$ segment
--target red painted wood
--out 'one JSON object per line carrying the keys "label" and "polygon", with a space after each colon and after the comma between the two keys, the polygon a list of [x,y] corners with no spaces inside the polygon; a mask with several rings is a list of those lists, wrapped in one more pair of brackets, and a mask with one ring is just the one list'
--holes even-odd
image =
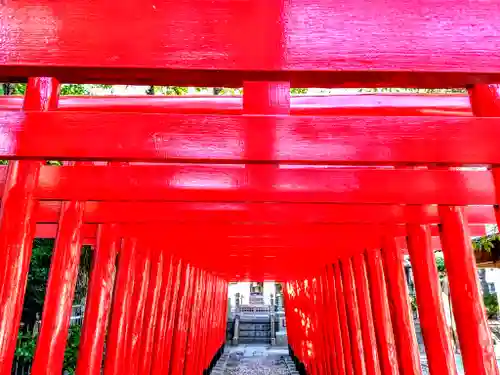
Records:
{"label": "red painted wood", "polygon": [[397,349],[400,370],[403,375],[421,375],[420,356],[414,328],[413,317],[410,316],[409,296],[403,268],[403,256],[388,228],[388,232],[384,237],[384,244],[382,253],[385,270],[388,295],[396,345]]}
{"label": "red painted wood", "polygon": [[[243,222],[215,223],[205,222],[155,222],[149,223],[143,229],[142,225],[135,233],[144,231],[149,234],[158,231],[170,231],[168,238],[158,239],[159,243],[174,243],[197,244],[207,239],[228,244],[263,245],[284,246],[306,244],[328,245],[325,241],[331,240],[343,233],[347,235],[362,232],[369,237],[378,236],[378,228],[369,224],[355,224],[295,223],[285,224],[281,223]],[[96,229],[96,224],[86,224],[83,228],[84,237],[95,237]],[[485,225],[469,225],[469,231],[475,235],[485,235]],[[37,233],[43,234],[45,230],[49,236],[56,226],[49,224],[38,224],[39,229]],[[404,236],[408,233],[406,227],[402,225],[394,226],[394,235],[399,236]],[[439,236],[438,226],[429,226],[431,236]],[[190,231],[198,233],[196,237],[185,237]],[[130,229],[124,225],[121,233],[127,233]],[[344,240],[338,238],[339,243]]]}
{"label": "red painted wood", "polygon": [[[168,221],[210,222],[215,223],[240,222],[297,223],[419,223],[436,224],[440,223],[437,206],[427,206],[418,210],[412,209],[413,206],[404,205],[350,204],[325,204],[321,205],[298,203],[228,203],[206,202],[101,202],[90,201],[85,203],[84,221],[91,223],[114,223]],[[495,214],[492,206],[469,206],[465,208],[469,224],[495,224]],[[35,212],[37,223],[56,223],[60,212],[60,202],[48,201],[41,201]]]}
{"label": "red painted wood", "polygon": [[129,343],[127,348],[128,352],[126,356],[129,365],[127,370],[130,375],[141,375],[144,374],[138,371],[140,364],[144,359],[141,355],[141,346],[143,338],[144,322],[145,311],[148,294],[150,272],[151,266],[150,249],[139,241],[136,252],[135,275],[134,289],[131,302],[130,327],[130,332],[127,332]]}
{"label": "red painted wood", "polygon": [[[312,96],[306,95],[294,96],[290,97],[290,115],[319,115],[410,116],[434,116],[441,115],[472,116],[471,105],[467,96],[462,94],[443,94],[379,93],[352,93],[347,94]],[[241,96],[188,96],[64,96],[59,99],[58,110],[63,111],[139,112],[201,114],[241,114],[243,110],[243,101]],[[0,96],[0,109],[5,110],[16,110],[22,107],[23,96]]]}
{"label": "red painted wood", "polygon": [[[40,1],[36,9],[29,8],[29,1],[7,3],[2,12],[4,19],[1,30],[5,37],[0,53],[3,79],[52,74],[68,82],[90,81],[199,86],[241,86],[244,80],[291,80],[293,85],[309,87],[343,85],[357,87],[376,82],[382,86],[463,87],[468,83],[499,81],[498,72],[492,68],[500,65],[497,52],[500,42],[490,36],[500,34],[495,17],[500,11],[497,3],[476,0],[457,3],[451,0],[427,1],[417,4],[407,1],[375,1],[368,6],[360,0],[333,4],[329,1],[294,0],[286,3],[257,0],[242,3],[219,0],[213,3],[196,0],[177,2],[134,1],[125,6],[118,6],[113,2],[105,4],[76,0],[70,10],[64,1]],[[474,20],[480,20],[487,28],[474,28]],[[160,31],[153,34],[143,25],[149,25]],[[107,14],[115,14],[111,23]],[[130,43],[132,39],[146,42]],[[384,13],[377,12],[382,6]]]}
{"label": "red painted wood", "polygon": [[127,332],[130,332],[131,318],[130,320],[132,296],[134,288],[134,269],[136,254],[137,238],[126,237],[122,241],[122,247],[119,256],[111,316],[106,345],[106,357],[104,363],[104,375],[122,375],[126,370],[126,356],[128,353],[128,341]]}
{"label": "red painted wood", "polygon": [[164,262],[162,272],[162,282],[160,291],[158,313],[154,335],[154,345],[156,349],[153,353],[151,368],[151,374],[154,375],[168,373],[168,364],[170,357],[170,352],[164,352],[165,342],[169,336],[166,330],[169,318],[170,304],[174,305],[175,300],[171,300],[171,291],[175,286],[175,279],[177,277],[177,268],[174,262],[173,257],[169,254]]}
{"label": "red painted wood", "polygon": [[[475,371],[479,373],[498,374],[499,370],[492,344],[491,333],[487,324],[478,283],[474,257],[470,243],[467,243],[468,232],[466,227],[467,220],[462,209],[457,207],[440,207],[440,214],[443,220],[442,229],[443,255],[450,264],[447,268],[452,275],[450,279],[450,293],[452,297],[454,312],[456,318],[460,344],[463,354],[466,371]],[[469,88],[469,95],[474,115],[489,117],[500,115],[500,85],[476,85]],[[493,176],[496,189],[496,195],[499,196],[500,188],[500,175],[497,165],[493,170]],[[500,212],[497,204],[495,209],[497,225],[500,221]],[[470,327],[465,326],[466,314],[470,314]],[[462,293],[465,287],[469,290],[467,294]],[[482,369],[476,366],[483,361]],[[456,253],[462,259],[454,259]],[[467,306],[457,306],[466,302]],[[453,249],[453,255],[449,252]]]}
{"label": "red painted wood", "polygon": [[339,317],[341,337],[343,345],[343,355],[346,373],[347,374],[353,374],[354,368],[354,361],[351,346],[351,336],[349,331],[345,297],[345,291],[344,284],[342,278],[341,271],[339,263],[333,265],[333,273],[335,281],[337,302],[338,306]]}
{"label": "red painted wood", "polygon": [[393,326],[389,304],[388,295],[384,271],[383,259],[379,249],[368,249],[366,252],[366,257],[370,291],[373,312],[374,324],[378,347],[377,345],[380,362],[380,368],[383,375],[398,375],[399,371],[397,349],[393,331]]}
{"label": "red painted wood", "polygon": [[58,232],[51,260],[51,265],[47,285],[47,291],[45,295],[41,326],[31,371],[33,375],[60,375],[63,368],[63,363],[77,278],[81,252],[82,240],[83,211],[84,205],[80,202],[63,202]]}
{"label": "red painted wood", "polygon": [[[207,291],[209,288],[210,278],[209,274],[202,269],[202,280],[197,292],[199,294],[198,299],[198,303],[195,310],[193,312],[192,319],[194,319],[193,324],[193,330],[194,334],[190,337],[188,344],[188,350],[186,353],[186,360],[185,373],[203,373],[204,367],[200,362],[201,354],[205,345],[204,338],[205,340],[205,327],[206,313],[209,308],[207,304]],[[191,355],[188,354],[191,349]]]}
{"label": "red painted wood", "polygon": [[172,280],[170,286],[171,286],[168,290],[168,300],[169,302],[167,306],[168,311],[168,315],[165,327],[167,328],[162,332],[165,336],[165,342],[163,350],[158,353],[162,355],[165,362],[164,369],[167,374],[170,369],[173,352],[172,348],[174,344],[173,338],[176,327],[176,323],[177,311],[184,274],[186,266],[186,263],[180,260],[174,258],[172,262]]}
{"label": "red painted wood", "polygon": [[192,302],[190,305],[190,317],[188,323],[186,349],[185,347],[184,369],[183,374],[199,373],[195,370],[196,365],[196,351],[201,333],[199,325],[201,308],[202,308],[202,293],[206,287],[205,281],[206,273],[202,270],[200,270],[197,282],[193,287],[192,296]]}
{"label": "red painted wood", "polygon": [[99,227],[98,234],[97,247],[94,251],[86,304],[85,317],[83,324],[76,369],[76,375],[101,375],[102,358],[103,352],[109,313],[111,309],[111,303],[114,285],[115,269],[116,259],[121,243],[121,239],[118,235],[118,226],[115,224],[104,224]]}
{"label": "red painted wood", "polygon": [[[411,117],[399,116],[285,116],[279,110],[271,113],[278,116],[250,115],[238,116],[147,113],[74,112],[28,113],[13,111],[0,111],[0,132],[3,136],[0,158],[43,158],[79,160],[105,160],[189,162],[187,161],[236,163],[253,162],[280,162],[301,163],[377,165],[385,164],[432,163],[459,165],[500,163],[500,153],[493,140],[500,136],[496,118],[488,118],[429,116]],[[257,104],[253,113],[245,109],[245,113],[266,114]]]}
{"label": "red painted wood", "polygon": [[327,279],[328,275],[325,268],[318,278],[319,300],[321,306],[319,310],[319,322],[320,326],[319,328],[320,332],[323,331],[323,337],[325,348],[324,353],[326,372],[334,375],[338,375],[335,353],[339,352],[336,347],[333,337],[333,329],[331,315],[329,312],[332,308],[331,297],[332,292]]}
{"label": "red painted wood", "polygon": [[287,167],[269,169],[264,166],[254,165],[250,173],[248,169],[234,166],[194,165],[131,165],[127,166],[84,166],[64,167],[42,166],[38,186],[35,193],[38,198],[45,200],[167,200],[172,201],[265,202],[384,203],[478,205],[491,205],[496,203],[494,195],[492,177],[490,171],[466,170],[395,170],[391,169]]}
{"label": "red painted wood", "polygon": [[363,334],[360,319],[365,317],[360,313],[356,290],[359,286],[355,283],[353,267],[351,259],[347,259],[340,262],[343,285],[343,291],[346,305],[347,319],[350,335],[350,341],[354,372],[356,374],[362,375],[367,374],[366,369],[365,355],[363,345]]}
{"label": "red painted wood", "polygon": [[[35,230],[35,238],[56,238],[58,231],[58,224],[37,223]],[[83,224],[81,228],[82,238],[85,240],[94,239],[96,238],[98,225],[96,224]],[[64,210],[62,210],[61,213],[62,214]]]}
{"label": "red painted wood", "polygon": [[334,344],[337,352],[333,353],[335,361],[334,365],[339,375],[346,375],[346,367],[343,347],[348,344],[342,341],[340,321],[339,320],[339,311],[336,292],[337,294],[336,282],[333,269],[331,265],[327,265],[326,272],[331,300],[331,304],[327,311],[328,316],[327,319],[332,321],[331,322]]}
{"label": "red painted wood", "polygon": [[207,330],[206,339],[206,346],[203,352],[203,356],[202,360],[204,369],[208,367],[212,358],[213,344],[213,338],[216,333],[217,328],[213,320],[219,306],[219,302],[218,297],[217,290],[219,283],[219,281],[215,276],[210,289],[209,295],[211,299],[210,309],[207,313],[207,325],[212,328]]}
{"label": "red painted wood", "polygon": [[213,301],[212,295],[213,275],[210,273],[206,273],[206,282],[204,290],[202,292],[202,305],[200,311],[200,323],[199,321],[200,336],[197,349],[195,353],[194,365],[195,371],[202,372],[207,367],[207,363],[205,363],[205,358],[207,347],[208,336],[208,332],[211,328],[208,324],[208,315],[212,313],[211,309]]}
{"label": "red painted wood", "polygon": [[441,300],[441,288],[434,255],[431,243],[430,226],[424,225],[408,224],[408,246],[414,279],[419,314],[420,324],[425,345],[429,369],[431,374],[448,374],[453,375],[457,374],[455,359],[447,325]]}
{"label": "red painted wood", "polygon": [[0,259],[0,300],[2,308],[0,310],[0,373],[10,373],[16,342],[17,333],[20,321],[25,290],[22,286],[26,285],[30,261],[32,242],[35,232],[33,214],[35,203],[33,196],[34,185],[38,176],[39,166],[38,162],[15,162],[10,165],[9,175],[4,190],[4,198],[2,202],[0,217],[1,222],[0,229],[0,246],[3,250]]}
{"label": "red painted wood", "polygon": [[188,264],[185,265],[181,279],[179,294],[179,299],[175,313],[175,320],[172,341],[172,351],[170,363],[170,375],[178,375],[183,374],[184,370],[188,323],[191,309],[190,301],[192,300],[193,288],[195,287],[198,276],[197,270]]}
{"label": "red painted wood", "polygon": [[[496,117],[500,116],[500,85],[497,84],[493,85],[476,85],[469,88],[468,91],[473,112],[476,116],[487,117]],[[492,170],[495,186],[496,196],[500,197],[500,172],[497,165]],[[500,209],[498,205],[495,206],[496,221],[497,225],[500,223]]]}
{"label": "red painted wood", "polygon": [[322,302],[320,282],[320,277],[316,277],[309,280],[311,284],[311,293],[310,302],[312,306],[313,327],[315,336],[313,341],[316,347],[316,358],[315,363],[319,374],[329,374],[327,352],[330,350],[327,345],[326,336],[324,330],[324,318],[321,307]]}
{"label": "red painted wood", "polygon": [[472,247],[466,227],[467,223],[461,207],[440,206],[439,210],[442,220],[442,233],[443,251],[448,277],[453,310],[465,371],[469,373],[480,374],[499,374],[493,347],[493,343],[485,314],[485,310],[478,281],[475,260]]}
{"label": "red painted wood", "polygon": [[479,84],[480,85],[475,85],[468,88],[469,95],[471,107],[475,116],[486,117],[496,117],[500,116],[500,84],[483,85]]}
{"label": "red painted wood", "polygon": [[141,338],[141,343],[139,359],[138,374],[147,374],[151,373],[151,369],[154,349],[154,340],[155,330],[157,326],[157,322],[159,310],[159,302],[163,279],[164,265],[166,255],[156,249],[152,249],[151,254],[151,266],[150,281],[144,315],[144,326]]}
{"label": "red painted wood", "polygon": [[366,367],[366,373],[369,375],[381,375],[377,345],[375,334],[374,321],[372,310],[372,305],[370,297],[368,276],[367,272],[365,254],[361,253],[352,258],[352,263],[355,281],[355,286],[357,294],[360,324],[363,340],[362,340],[365,357]]}
{"label": "red painted wood", "polygon": [[[10,163],[8,171],[4,169],[5,182],[0,190],[4,193],[0,214],[0,248],[2,252],[0,259],[0,319],[0,374],[10,374],[21,316],[30,260],[32,243],[35,227],[33,217],[35,207],[34,192],[39,176],[40,162],[36,161],[28,162],[18,161]],[[54,78],[31,78],[28,83],[23,107],[24,111],[44,111],[55,108],[57,104],[58,90],[59,83]]]}

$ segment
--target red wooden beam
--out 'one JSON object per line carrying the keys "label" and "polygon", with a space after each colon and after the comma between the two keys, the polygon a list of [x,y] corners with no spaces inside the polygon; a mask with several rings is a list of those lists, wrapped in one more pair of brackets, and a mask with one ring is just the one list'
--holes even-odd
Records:
{"label": "red wooden beam", "polygon": [[[337,115],[392,116],[434,116],[439,115],[472,116],[471,105],[466,95],[458,94],[437,95],[433,94],[381,93],[369,94],[359,94],[308,96],[291,96],[290,101],[290,115]],[[58,111],[138,112],[165,113],[204,114],[231,114],[235,115],[243,113],[243,101],[241,96],[64,96],[59,99],[58,106]],[[19,110],[22,106],[23,96],[0,96],[0,110]]]}
{"label": "red wooden beam", "polygon": [[318,116],[200,115],[145,113],[73,112],[49,112],[45,113],[4,111],[0,113],[0,131],[3,135],[0,158],[46,158],[69,160],[106,160],[179,162],[256,163],[310,163],[314,164],[383,165],[425,163],[461,165],[474,164],[500,164],[500,152],[494,141],[500,134],[497,118],[450,117],[418,116],[414,117],[400,116]]}
{"label": "red wooden beam", "polygon": [[[239,222],[272,223],[372,223],[415,223],[438,224],[440,221],[436,206],[425,206],[425,210],[413,210],[413,206],[369,204],[328,204],[274,203],[225,203],[203,202],[103,202],[89,201],[85,203],[84,223],[132,223],[163,221],[168,222],[207,222],[216,223]],[[492,206],[467,206],[465,210],[470,224],[492,224],[496,223],[494,211]],[[38,223],[56,223],[60,214],[61,203],[56,201],[41,201],[35,213],[35,217]]]}
{"label": "red wooden beam", "polygon": [[[244,223],[238,223],[218,225],[207,223],[149,223],[147,227],[141,227],[137,233],[151,233],[159,232],[168,233],[168,237],[163,241],[154,241],[168,246],[196,248],[208,243],[218,247],[221,253],[225,247],[237,250],[237,253],[244,252],[244,248],[259,248],[271,250],[276,249],[292,249],[296,246],[306,246],[329,249],[349,245],[352,237],[360,233],[366,238],[378,238],[378,229],[369,225],[343,225],[339,224],[321,225],[314,224],[296,225],[285,224],[287,225]],[[36,225],[35,238],[55,238],[59,227],[55,224],[40,224]],[[84,224],[82,228],[82,236],[87,242],[97,237],[97,224]],[[471,236],[481,236],[486,234],[485,225],[469,225],[469,232]],[[402,237],[406,236],[406,230],[404,226],[398,226],[396,235]],[[122,236],[136,232],[125,226],[120,232]],[[432,226],[431,231],[433,238],[437,238],[439,234],[438,226]],[[434,249],[440,249],[439,242],[434,242]],[[188,235],[191,233],[197,233],[195,237]]]}
{"label": "red wooden beam", "polygon": [[[2,64],[2,80],[41,75],[52,75],[66,82],[91,82],[183,85],[192,86],[230,86],[241,87],[244,80],[290,80],[293,87],[364,86],[376,83],[382,86],[463,87],[470,83],[499,81],[500,73],[492,67],[500,67],[500,40],[491,37],[500,33],[496,17],[500,11],[498,3],[477,0],[465,1],[444,0],[416,4],[408,0],[375,0],[368,5],[362,0],[340,2],[300,0],[285,2],[261,0],[239,2],[190,0],[182,4],[172,0],[163,2],[134,0],[126,6],[114,1],[105,4],[76,0],[69,9],[64,1],[39,0],[36,17],[32,17],[31,2],[25,0],[6,4],[1,12],[4,17],[1,29],[5,35],[0,53]],[[476,28],[471,20],[478,20],[489,27]],[[161,31],[153,34],[144,25],[150,25]],[[134,44],[129,41],[148,41]],[[112,19],[103,15],[114,14]]]}
{"label": "red wooden beam", "polygon": [[316,167],[299,167],[285,166],[270,169],[260,165],[249,168],[227,165],[131,165],[127,166],[43,166],[40,172],[39,183],[34,195],[43,200],[118,200],[151,201],[166,200],[171,201],[266,202],[341,203],[384,203],[474,205],[491,205],[496,203],[492,177],[490,171],[470,170],[410,170]]}

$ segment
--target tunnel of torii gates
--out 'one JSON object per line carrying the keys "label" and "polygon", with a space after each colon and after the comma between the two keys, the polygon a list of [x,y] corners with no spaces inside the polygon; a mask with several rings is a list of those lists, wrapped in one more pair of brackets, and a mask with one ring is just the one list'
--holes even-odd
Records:
{"label": "tunnel of torii gates", "polygon": [[[25,96],[0,98],[1,158],[11,162],[1,170],[3,189],[0,224],[0,375],[10,375],[23,303],[33,237],[56,237],[41,325],[32,368],[32,375],[60,375],[82,243],[94,246],[94,253],[76,375],[103,375],[207,374],[224,346],[228,280],[277,280],[283,282],[290,350],[308,374],[421,374],[420,360],[401,261],[408,252],[413,268],[419,317],[431,375],[457,374],[454,353],[441,302],[433,250],[443,250],[459,344],[466,375],[499,374],[478,283],[470,235],[484,233],[484,224],[494,224],[499,196],[500,130],[500,30],[498,1],[466,1],[344,0],[333,3],[327,0],[169,1],[133,0],[128,2],[73,0],[69,7],[64,0],[6,1],[0,9],[0,82],[28,82]],[[243,87],[243,97],[58,97],[61,83],[172,85],[203,87]],[[290,87],[352,87],[467,88],[468,95],[380,94],[290,98]],[[64,160],[63,166],[47,165],[44,160]]]}

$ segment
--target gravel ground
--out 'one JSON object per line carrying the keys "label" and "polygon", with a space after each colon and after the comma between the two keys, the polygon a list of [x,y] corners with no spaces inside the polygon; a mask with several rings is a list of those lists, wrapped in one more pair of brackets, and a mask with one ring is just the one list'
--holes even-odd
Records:
{"label": "gravel ground", "polygon": [[229,357],[224,371],[224,375],[288,375],[286,368],[280,361],[281,356],[288,354],[286,349],[278,349],[266,346],[250,345],[241,345],[230,350]]}

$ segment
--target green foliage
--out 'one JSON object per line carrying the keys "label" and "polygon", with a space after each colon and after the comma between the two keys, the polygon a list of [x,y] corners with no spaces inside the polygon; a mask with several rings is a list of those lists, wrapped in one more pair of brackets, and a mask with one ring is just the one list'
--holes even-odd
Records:
{"label": "green foliage", "polygon": [[[46,291],[46,286],[49,274],[50,266],[54,243],[54,239],[35,239],[33,243],[33,247],[25,299],[22,318],[23,328],[19,333],[15,355],[17,361],[23,364],[28,364],[32,362],[38,335],[33,333],[35,324],[42,314]],[[80,303],[85,300],[89,276],[91,260],[91,246],[83,246],[80,261],[79,273],[77,280],[74,301]],[[64,359],[64,370],[70,374],[74,374],[80,340],[81,327],[77,325],[69,327],[67,343]]]}
{"label": "green foliage", "polygon": [[[63,95],[89,95],[90,93],[86,87],[82,84],[62,84],[60,94]],[[0,95],[24,95],[26,91],[26,83],[18,83],[16,84],[2,84],[0,88]]]}
{"label": "green foliage", "polygon": [[445,267],[444,261],[443,257],[436,257],[436,265],[439,273],[442,273],[446,272]]}
{"label": "green foliage", "polygon": [[499,233],[495,233],[489,235],[476,238],[472,240],[473,247],[475,251],[492,253],[491,252],[499,242],[500,240],[500,235]]}
{"label": "green foliage", "polygon": [[417,312],[418,310],[417,300],[415,295],[411,295],[413,296],[410,296],[411,309],[413,312]]}
{"label": "green foliage", "polygon": [[26,84],[22,83],[6,83],[0,85],[0,95],[24,95],[26,88]]}
{"label": "green foliage", "polygon": [[496,293],[484,293],[483,298],[488,318],[494,318],[498,316],[499,311],[499,307],[497,295]]}
{"label": "green foliage", "polygon": [[241,95],[243,90],[240,88],[234,88],[216,87],[212,88],[206,87],[196,87],[195,90],[198,93],[209,95],[213,94],[214,95]]}
{"label": "green foliage", "polygon": [[441,256],[436,256],[435,259],[437,269],[439,278],[441,281],[446,275],[446,270],[444,260],[445,259]]}
{"label": "green foliage", "polygon": [[86,245],[82,247],[79,265],[78,274],[75,290],[74,301],[75,304],[80,304],[84,303],[86,299],[91,267],[92,257],[92,249],[90,245]]}
{"label": "green foliage", "polygon": [[81,326],[75,325],[70,327],[68,336],[67,345],[65,350],[63,366],[63,370],[68,372],[71,375],[75,373],[76,364],[78,355],[78,350],[80,342],[81,332]]}
{"label": "green foliage", "polygon": [[26,84],[23,83],[13,84],[13,91],[12,95],[24,95],[26,90]]}
{"label": "green foliage", "polygon": [[38,336],[33,334],[31,331],[25,332],[20,331],[18,335],[17,344],[15,352],[15,356],[16,360],[22,364],[26,364],[32,362],[35,350],[37,340]]}
{"label": "green foliage", "polygon": [[[64,353],[63,370],[74,375],[76,366],[81,333],[81,326],[75,325],[69,328],[66,348]],[[17,361],[22,364],[31,364],[34,356],[38,335],[33,333],[31,330],[26,332],[20,332],[18,336],[16,350],[14,356]]]}
{"label": "green foliage", "polygon": [[82,84],[62,84],[60,94],[63,95],[89,95],[90,93],[86,87]]}
{"label": "green foliage", "polygon": [[307,94],[308,90],[307,88],[291,88],[290,91],[291,94],[296,95],[303,94]]}
{"label": "green foliage", "polygon": [[25,299],[23,310],[22,321],[27,327],[32,328],[37,320],[37,315],[41,317],[45,295],[46,285],[48,278],[52,253],[52,249],[54,244],[54,239],[35,239],[33,243],[33,247]]}
{"label": "green foliage", "polygon": [[[52,254],[52,250],[54,245],[54,239],[34,239],[32,254],[31,260],[22,318],[25,327],[32,329],[36,321],[42,314],[46,291],[46,286],[49,273]],[[79,303],[85,300],[91,264],[91,246],[83,246],[80,259],[80,264],[75,293],[74,302]]]}
{"label": "green foliage", "polygon": [[171,96],[180,95],[186,95],[188,92],[188,88],[186,87],[170,86],[151,86],[153,89],[152,93],[148,92],[146,93],[153,95],[167,95]]}
{"label": "green foliage", "polygon": [[48,160],[50,161],[46,161],[46,165],[57,166],[61,166],[64,164],[60,161]]}

